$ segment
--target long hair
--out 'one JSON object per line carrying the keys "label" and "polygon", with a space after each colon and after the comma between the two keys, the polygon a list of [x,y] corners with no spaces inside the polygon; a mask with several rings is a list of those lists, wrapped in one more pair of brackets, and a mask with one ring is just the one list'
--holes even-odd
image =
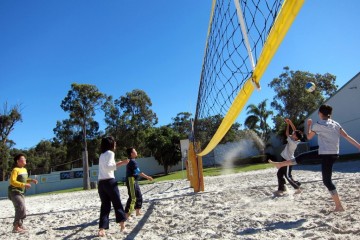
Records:
{"label": "long hair", "polygon": [[115,149],[115,139],[111,136],[105,136],[107,137],[103,137],[101,141],[101,148],[100,146],[101,153],[103,153],[109,150],[114,151]]}

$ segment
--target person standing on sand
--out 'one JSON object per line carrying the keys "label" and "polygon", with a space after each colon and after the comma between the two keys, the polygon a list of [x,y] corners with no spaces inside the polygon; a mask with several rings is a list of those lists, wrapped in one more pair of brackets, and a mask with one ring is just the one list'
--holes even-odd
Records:
{"label": "person standing on sand", "polygon": [[349,142],[360,150],[360,144],[354,139],[346,133],[339,123],[331,119],[332,111],[332,107],[328,105],[321,105],[318,112],[320,120],[312,125],[312,120],[308,118],[307,124],[308,134],[307,139],[312,139],[316,135],[318,135],[318,143],[319,147],[318,151],[314,151],[307,153],[301,154],[293,159],[282,162],[272,162],[270,159],[269,162],[273,164],[278,168],[285,166],[293,165],[300,163],[309,158],[312,159],[320,159],[322,162],[322,177],[324,185],[327,187],[335,204],[335,208],[334,211],[344,211],[341,201],[336,188],[332,181],[332,171],[334,162],[339,158],[339,148],[340,136],[344,137]]}
{"label": "person standing on sand", "polygon": [[109,216],[111,209],[111,204],[113,205],[115,212],[116,223],[119,223],[121,232],[125,230],[125,225],[126,217],[122,203],[121,204],[120,194],[117,183],[115,179],[114,172],[119,166],[126,165],[130,160],[115,162],[115,155],[116,143],[113,137],[107,136],[102,139],[101,144],[101,154],[99,158],[99,165],[98,188],[98,192],[101,202],[100,214],[99,223],[99,228],[98,237],[105,237],[105,229],[109,229]]}
{"label": "person standing on sand", "polygon": [[129,218],[134,210],[134,208],[136,212],[136,216],[139,216],[143,213],[139,212],[142,207],[143,200],[141,191],[137,180],[138,180],[139,175],[140,176],[147,179],[148,180],[152,182],[153,178],[140,171],[136,162],[137,152],[134,147],[133,149],[132,147],[127,149],[127,153],[128,157],[130,160],[126,168],[126,184],[128,191],[128,198],[125,209],[127,219],[128,218]]}
{"label": "person standing on sand", "polygon": [[31,183],[37,184],[39,182],[35,179],[28,178],[28,173],[25,167],[27,163],[26,164],[26,159],[24,154],[17,154],[14,159],[14,167],[11,173],[10,180],[10,184],[8,188],[8,197],[12,202],[14,206],[15,210],[15,216],[13,224],[13,233],[23,233],[28,229],[23,225],[23,221],[26,217],[26,213],[25,198],[24,196],[27,189],[31,188]]}

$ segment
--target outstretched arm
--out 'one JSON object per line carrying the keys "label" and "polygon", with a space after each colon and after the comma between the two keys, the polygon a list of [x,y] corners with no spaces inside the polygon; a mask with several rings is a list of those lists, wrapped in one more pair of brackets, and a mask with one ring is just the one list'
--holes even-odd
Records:
{"label": "outstretched arm", "polygon": [[360,150],[360,144],[354,139],[345,132],[346,131],[341,128],[340,131],[341,136],[342,136],[349,142]]}
{"label": "outstretched arm", "polygon": [[292,122],[288,119],[285,119],[286,125],[287,123],[286,129],[286,133],[285,131],[286,137],[289,137],[290,133],[289,132],[289,122]]}
{"label": "outstretched arm", "polygon": [[295,126],[289,118],[289,123],[293,131],[296,131],[296,127]]}
{"label": "outstretched arm", "polygon": [[315,135],[316,133],[312,131],[311,127],[312,123],[312,119],[308,119],[307,123],[307,127],[308,131],[307,138],[308,140],[312,139]]}
{"label": "outstretched arm", "polygon": [[152,177],[145,174],[146,173],[141,172],[139,175],[142,177],[147,179],[147,180],[151,181],[154,179]]}
{"label": "outstretched arm", "polygon": [[121,160],[118,162],[116,162],[116,166],[119,167],[123,165],[125,165],[129,163],[129,159],[125,159],[127,160]]}

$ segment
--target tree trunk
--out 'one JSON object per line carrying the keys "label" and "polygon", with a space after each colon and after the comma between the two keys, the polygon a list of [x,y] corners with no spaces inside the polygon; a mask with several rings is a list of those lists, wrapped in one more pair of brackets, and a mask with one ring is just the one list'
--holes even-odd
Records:
{"label": "tree trunk", "polygon": [[83,188],[84,190],[88,190],[90,189],[90,185],[89,170],[88,157],[88,153],[86,149],[82,154],[83,162]]}
{"label": "tree trunk", "polygon": [[86,132],[86,125],[84,122],[83,129],[84,149],[82,156],[83,158],[83,189],[85,190],[89,190],[90,188],[90,183],[89,170],[88,153],[87,149]]}
{"label": "tree trunk", "polygon": [[164,165],[164,171],[165,175],[168,175],[168,169],[169,171],[168,165]]}
{"label": "tree trunk", "polygon": [[7,148],[5,144],[6,143],[0,143],[1,144],[0,149],[0,159],[2,160],[1,163],[1,181],[6,181],[6,177],[8,168],[8,162],[9,156]]}

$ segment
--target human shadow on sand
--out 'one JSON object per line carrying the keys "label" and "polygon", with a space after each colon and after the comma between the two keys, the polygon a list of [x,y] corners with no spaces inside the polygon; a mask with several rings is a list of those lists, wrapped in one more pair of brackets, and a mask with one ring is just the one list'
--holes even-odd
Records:
{"label": "human shadow on sand", "polygon": [[[64,231],[69,231],[69,230],[73,231],[72,233],[67,236],[63,238],[61,238],[65,240],[70,239],[74,236],[75,236],[80,232],[89,227],[97,226],[98,224],[98,219],[89,222],[76,225],[53,228],[53,230]],[[94,234],[95,235],[87,236],[80,239],[92,239],[98,236]],[[38,235],[47,233],[40,232],[36,234]]]}
{"label": "human shadow on sand", "polygon": [[283,230],[287,230],[301,227],[304,222],[305,224],[306,220],[307,219],[298,219],[300,220],[285,222],[281,221],[281,222],[270,223],[269,225],[264,227],[265,228],[248,228],[238,232],[238,235],[245,235],[256,234],[263,231],[269,231],[282,229]]}
{"label": "human shadow on sand", "polygon": [[154,202],[150,202],[149,206],[147,210],[144,214],[140,221],[137,224],[132,230],[131,232],[127,234],[127,236],[123,239],[128,240],[133,240],[141,230],[145,224],[152,213],[154,208],[155,203]]}

